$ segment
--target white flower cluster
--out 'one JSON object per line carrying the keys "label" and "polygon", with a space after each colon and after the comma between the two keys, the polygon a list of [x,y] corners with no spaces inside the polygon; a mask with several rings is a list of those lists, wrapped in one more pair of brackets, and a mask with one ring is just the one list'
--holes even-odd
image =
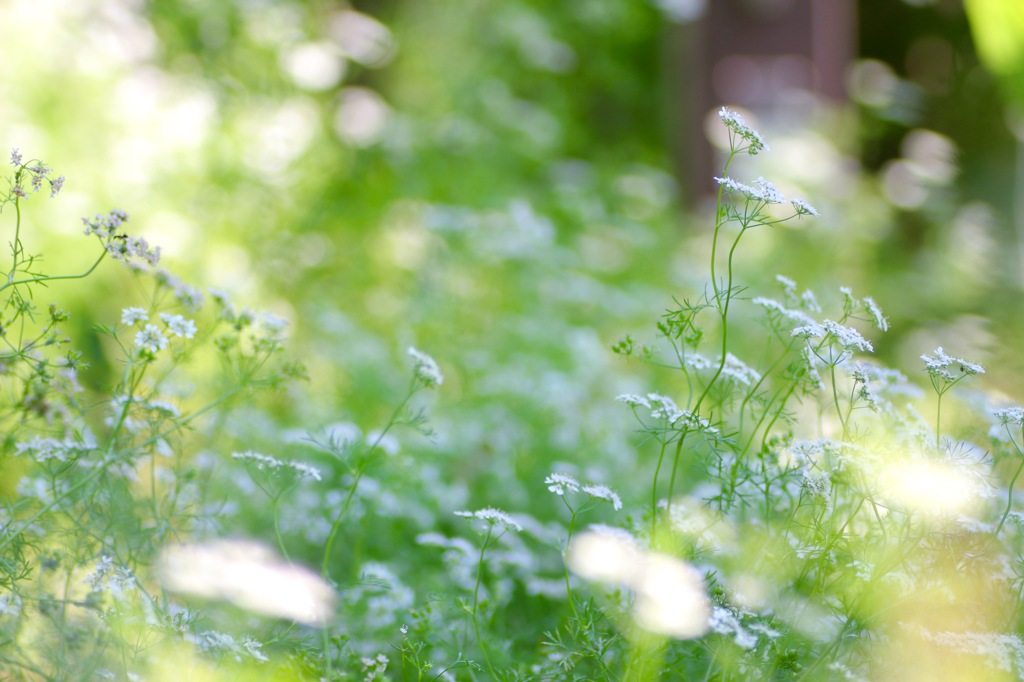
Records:
{"label": "white flower cluster", "polygon": [[[981,365],[959,358],[947,355],[941,346],[934,351],[934,356],[924,355],[919,356],[924,361],[926,371],[933,377],[941,379],[948,383],[952,383],[965,376],[984,374],[985,370]],[[961,376],[954,376],[949,368],[954,366],[958,368]]]}
{"label": "white flower cluster", "polygon": [[694,430],[711,435],[719,434],[719,430],[711,426],[710,422],[689,411],[680,409],[671,398],[655,393],[651,393],[644,396],[633,394],[618,395],[615,399],[634,408],[643,407],[651,410],[651,416],[656,419],[665,419],[671,425],[681,422]]}
{"label": "white flower cluster", "polygon": [[81,439],[67,438],[60,440],[38,436],[33,437],[30,441],[17,443],[15,447],[15,455],[31,454],[38,463],[49,460],[67,461],[69,455],[84,454],[97,447],[96,441],[91,432],[86,430]]}
{"label": "white flower cluster", "polygon": [[769,147],[766,143],[763,138],[757,131],[750,127],[742,115],[737,112],[726,107],[722,107],[718,113],[724,125],[735,135],[746,141],[747,147],[739,151],[746,151],[751,155],[755,155],[762,151],[770,151]]}
{"label": "white flower cluster", "polygon": [[603,526],[593,526],[574,537],[567,550],[566,562],[570,570],[585,579],[622,585],[633,592],[631,613],[637,625],[647,631],[682,639],[699,637],[707,631],[710,614],[710,603],[706,594],[703,576],[696,569],[674,557],[661,553],[644,551],[628,532]]}
{"label": "white flower cluster", "polygon": [[379,654],[374,658],[363,657],[361,661],[365,675],[364,682],[370,682],[381,677],[386,672],[389,662],[389,658],[384,654]]}
{"label": "white flower cluster", "polygon": [[762,307],[770,313],[774,313],[781,317],[798,324],[807,326],[816,324],[816,321],[808,315],[801,311],[788,308],[776,300],[762,297],[752,299],[752,303]]}
{"label": "white flower cluster", "polygon": [[854,297],[852,291],[849,287],[840,287],[840,291],[844,296],[844,310],[849,314],[853,314],[861,311],[865,312],[869,316],[869,320],[879,329],[884,332],[888,331],[889,327],[888,319],[886,318],[877,304],[871,297],[865,297],[859,300]]}
{"label": "white flower cluster", "polygon": [[[169,345],[169,340],[162,329],[153,324],[147,324],[135,335],[135,345],[144,351],[154,355]],[[160,313],[160,317],[169,333],[177,337],[190,339],[194,338],[197,328],[194,321],[186,318],[179,314]],[[148,322],[150,316],[146,310],[136,307],[122,308],[121,323],[127,325],[133,325],[144,322]]]}
{"label": "white flower cluster", "polygon": [[413,360],[416,377],[423,382],[426,387],[431,388],[437,387],[443,384],[444,378],[436,361],[430,356],[420,351],[414,347],[409,347],[408,354]]}
{"label": "white flower cluster", "polygon": [[812,324],[797,328],[791,331],[792,336],[808,339],[813,338],[830,338],[835,340],[846,350],[854,349],[863,352],[873,352],[873,345],[854,329],[826,319],[820,324]]}
{"label": "white flower cluster", "polygon": [[97,564],[96,569],[83,580],[90,586],[91,591],[96,592],[105,591],[117,596],[135,589],[136,585],[135,579],[130,569],[123,566],[115,566],[111,557],[104,555]]}
{"label": "white flower cluster", "polygon": [[114,209],[105,216],[97,215],[92,219],[82,217],[82,222],[86,227],[84,231],[86,235],[95,235],[105,239],[113,238],[122,224],[128,221],[128,214],[122,210]]}
{"label": "white flower cluster", "polygon": [[564,496],[567,492],[576,493],[581,491],[592,497],[610,502],[615,510],[619,510],[623,507],[620,497],[606,485],[596,484],[582,484],[572,477],[566,475],[554,473],[546,477],[545,482],[548,486],[548,490],[560,496]]}
{"label": "white flower cluster", "polygon": [[132,258],[138,258],[153,267],[158,265],[161,254],[161,247],[151,247],[144,238],[138,237],[125,236],[125,237],[112,239],[104,244],[109,256],[122,263],[129,264]]}
{"label": "white flower cluster", "polygon": [[719,634],[732,635],[736,645],[744,649],[752,649],[756,647],[758,641],[758,637],[744,628],[737,615],[730,609],[720,606],[715,606],[708,621],[709,629]]}
{"label": "white flower cluster", "polygon": [[1024,426],[1024,408],[1016,406],[994,410],[992,414],[999,421],[1000,425],[1010,426],[1011,425]]}
{"label": "white flower cluster", "polygon": [[790,202],[798,216],[806,215],[816,217],[820,215],[818,211],[814,207],[804,200],[800,198],[793,198]]}
{"label": "white flower cluster", "polygon": [[780,204],[786,201],[784,195],[776,188],[774,184],[762,177],[754,181],[753,186],[747,185],[727,177],[723,178],[715,177],[713,179],[728,190],[745,196],[749,200],[766,204]]}
{"label": "white flower cluster", "polygon": [[901,626],[926,641],[934,643],[950,650],[981,657],[990,668],[1007,672],[1024,670],[1024,643],[1018,635],[995,632],[960,631],[956,632],[946,631],[933,632],[921,626],[900,622]]}
{"label": "white flower cluster", "polygon": [[[761,375],[744,363],[731,353],[727,352],[721,373],[721,377],[732,379],[741,384],[749,386],[761,379]],[[720,363],[717,361],[713,361],[698,353],[692,353],[685,356],[684,363],[688,369],[699,370],[717,369]]]}
{"label": "white flower cluster", "polygon": [[482,520],[486,522],[490,525],[501,525],[506,528],[518,531],[522,531],[522,526],[517,522],[507,512],[491,507],[473,511],[455,511],[454,515],[471,519],[474,518]]}
{"label": "white flower cluster", "polygon": [[206,631],[199,634],[196,642],[200,650],[208,653],[225,654],[231,655],[236,662],[241,662],[243,653],[262,664],[270,660],[262,651],[262,643],[249,636],[245,637],[240,643],[230,635],[215,631]]}
{"label": "white flower cluster", "polygon": [[12,148],[10,158],[11,164],[19,169],[16,175],[16,181],[12,188],[12,194],[19,198],[27,198],[27,194],[21,183],[22,172],[26,170],[29,174],[33,192],[39,192],[45,179],[50,185],[50,198],[55,198],[61,190],[66,179],[63,175],[56,178],[48,177],[53,170],[44,166],[41,162],[37,162],[33,165],[25,165],[22,155],[18,148]]}
{"label": "white flower cluster", "polygon": [[317,468],[303,462],[289,461],[283,461],[271,456],[251,451],[233,453],[231,458],[245,462],[252,462],[258,470],[276,473],[289,469],[303,477],[311,478],[317,481],[321,481],[322,477],[320,472]]}

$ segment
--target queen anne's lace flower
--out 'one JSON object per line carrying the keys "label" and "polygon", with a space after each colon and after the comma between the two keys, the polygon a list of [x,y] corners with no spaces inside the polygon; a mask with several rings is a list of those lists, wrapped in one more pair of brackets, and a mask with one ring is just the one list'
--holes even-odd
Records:
{"label": "queen anne's lace flower", "polygon": [[992,413],[1001,425],[1011,425],[1024,426],[1024,408],[1015,406],[996,410]]}
{"label": "queen anne's lace flower", "polygon": [[736,151],[746,151],[751,155],[755,155],[762,151],[770,151],[769,147],[759,133],[748,125],[745,119],[737,112],[726,107],[722,107],[718,113],[724,125],[735,135],[746,141],[747,146]]}
{"label": "queen anne's lace flower", "polygon": [[121,323],[127,325],[133,325],[137,322],[145,322],[150,319],[146,310],[138,307],[130,307],[122,310]]}
{"label": "queen anne's lace flower", "polygon": [[754,181],[753,186],[746,185],[728,177],[720,178],[715,176],[714,180],[731,192],[742,194],[749,200],[769,204],[782,204],[785,200],[784,195],[776,188],[774,184],[762,177]]}
{"label": "queen anne's lace flower", "polygon": [[[924,361],[926,371],[932,376],[951,383],[956,381],[965,376],[984,374],[985,370],[981,365],[948,355],[944,352],[942,347],[938,347],[934,352],[934,356],[924,355],[919,356]],[[948,368],[955,367],[961,372],[959,377],[955,376]]]}
{"label": "queen anne's lace flower", "polygon": [[517,531],[522,531],[522,526],[517,522],[507,513],[498,509],[489,507],[474,511],[456,511],[454,515],[469,518],[476,518],[485,521],[491,525],[499,524],[507,528]]}
{"label": "queen anne's lace flower", "polygon": [[429,388],[433,388],[443,384],[444,378],[436,361],[430,356],[420,351],[414,347],[409,347],[408,352],[409,356],[413,359],[416,377],[422,381]]}
{"label": "queen anne's lace flower", "polygon": [[182,315],[176,314],[161,313],[160,317],[167,327],[170,332],[179,337],[192,339],[197,331],[194,321],[186,319]]}
{"label": "queen anne's lace flower", "polygon": [[804,200],[799,198],[792,198],[791,203],[798,216],[806,215],[808,216],[819,217],[819,212],[814,207]]}
{"label": "queen anne's lace flower", "polygon": [[812,324],[794,329],[791,333],[793,337],[810,338],[819,338],[830,337],[836,340],[846,350],[854,349],[864,352],[873,352],[873,345],[854,329],[826,319],[820,324]]}
{"label": "queen anne's lace flower", "polygon": [[169,341],[158,327],[148,323],[144,328],[135,335],[135,345],[154,354],[167,347]]}
{"label": "queen anne's lace flower", "polygon": [[271,456],[251,451],[231,454],[233,459],[243,461],[252,462],[257,469],[272,472],[286,472],[290,470],[302,477],[312,478],[317,481],[323,480],[321,474],[317,468],[303,462],[291,461],[283,461]]}

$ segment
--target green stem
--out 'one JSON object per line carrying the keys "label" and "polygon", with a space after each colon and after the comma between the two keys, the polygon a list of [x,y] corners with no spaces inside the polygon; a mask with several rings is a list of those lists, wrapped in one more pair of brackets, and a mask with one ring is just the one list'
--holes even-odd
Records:
{"label": "green stem", "polygon": [[359,482],[371,460],[383,439],[394,426],[400,414],[417,390],[414,379],[414,384],[407,395],[395,409],[385,427],[377,437],[368,450],[364,461],[357,470],[349,491],[341,509],[333,522],[327,539],[321,564],[321,571],[324,578],[329,578],[329,562],[336,536],[347,513]]}
{"label": "green stem", "polygon": [[477,643],[483,655],[489,671],[494,680],[498,679],[496,674],[487,649],[480,634],[478,615],[479,593],[482,581],[485,553],[491,538],[493,530],[493,525],[489,525],[488,530],[481,548],[478,562],[476,582],[474,588],[472,610],[471,614]]}
{"label": "green stem", "polygon": [[1021,462],[1013,476],[1009,484],[1007,504],[1003,514],[997,527],[993,534],[993,538],[997,538],[1011,510],[1015,483],[1024,468],[1024,453],[1013,437],[1009,430],[1009,425],[1006,429],[1011,441],[1018,453],[1022,458]]}

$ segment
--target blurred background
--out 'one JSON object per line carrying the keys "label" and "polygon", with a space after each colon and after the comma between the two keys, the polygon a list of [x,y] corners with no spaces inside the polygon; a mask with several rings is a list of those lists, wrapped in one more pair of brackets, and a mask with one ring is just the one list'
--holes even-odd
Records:
{"label": "blurred background", "polygon": [[[891,318],[892,332],[873,339],[880,359],[913,374],[936,345],[987,365],[987,387],[1022,399],[1024,319],[1024,7],[1015,0],[595,0],[571,4],[538,0],[217,0],[1,0],[0,7],[0,139],[69,178],[59,201],[32,195],[25,209],[28,249],[44,253],[51,272],[84,263],[80,218],[119,207],[131,215],[130,231],[164,247],[166,266],[188,281],[289,319],[292,354],[308,364],[315,379],[284,397],[277,412],[283,425],[381,422],[406,384],[405,348],[412,343],[437,358],[447,376],[435,415],[436,447],[495,480],[554,461],[585,471],[598,452],[605,463],[634,459],[628,413],[611,398],[624,390],[672,389],[673,377],[626,363],[608,349],[627,333],[645,341],[673,297],[694,297],[705,289],[712,217],[707,194],[724,158],[717,109],[734,106],[766,137],[773,151],[732,167],[741,182],[762,175],[820,209],[821,219],[796,221],[751,235],[739,255],[742,284],[771,296],[776,273],[790,277],[836,308],[839,285],[873,297]],[[88,344],[92,325],[117,320],[132,279],[112,262],[90,281],[53,287],[54,298],[71,308],[80,344]],[[96,347],[89,382],[101,386],[112,362]]]}

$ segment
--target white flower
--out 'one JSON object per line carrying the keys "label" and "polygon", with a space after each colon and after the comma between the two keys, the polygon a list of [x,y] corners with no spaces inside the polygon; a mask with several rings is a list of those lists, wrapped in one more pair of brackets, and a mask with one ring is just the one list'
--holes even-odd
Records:
{"label": "white flower", "polygon": [[733,133],[747,142],[747,147],[743,149],[737,149],[736,151],[746,151],[751,155],[755,155],[761,151],[769,151],[770,149],[759,133],[751,128],[740,114],[726,107],[722,107],[719,112],[719,116],[728,129]]}
{"label": "white flower", "polygon": [[129,307],[122,310],[121,323],[127,325],[132,325],[140,321],[145,322],[149,320],[148,312],[144,309],[137,307]]}
{"label": "white flower", "polygon": [[409,356],[413,358],[415,375],[418,379],[422,381],[426,387],[433,388],[443,384],[444,378],[439,367],[434,359],[428,355],[418,350],[414,347],[409,347],[408,352]]}
{"label": "white flower", "polygon": [[622,507],[622,503],[618,494],[611,490],[608,486],[596,484],[589,484],[581,487],[583,491],[592,497],[608,501],[612,504],[614,510],[620,510]]}
{"label": "white flower", "polygon": [[662,418],[666,418],[669,423],[674,423],[684,416],[684,412],[680,410],[672,399],[659,394],[651,393],[646,396],[652,408],[651,416],[656,419]]}
{"label": "white flower", "polygon": [[756,180],[753,187],[739,182],[731,178],[726,177],[724,178],[714,177],[715,181],[730,191],[742,194],[750,200],[767,204],[779,204],[784,202],[785,198],[782,194],[772,183],[761,177]]}
{"label": "white flower", "polygon": [[301,477],[311,478],[317,481],[321,481],[322,477],[320,472],[317,468],[305,463],[296,461],[283,461],[271,456],[251,451],[233,453],[232,458],[236,460],[253,462],[258,470],[267,471],[273,473],[279,473],[283,470],[290,469]]}
{"label": "white flower", "polygon": [[753,298],[751,302],[766,309],[767,311],[777,313],[781,316],[792,322],[807,326],[816,324],[815,320],[806,314],[800,311],[787,308],[782,304],[775,300],[762,297]]}
{"label": "white flower", "polygon": [[778,273],[775,278],[778,283],[782,286],[786,294],[789,295],[796,296],[796,291],[797,285],[795,281]]}
{"label": "white flower", "polygon": [[250,636],[246,636],[242,642],[242,646],[252,658],[261,663],[268,662],[269,658],[262,652],[262,648],[263,644]]}
{"label": "white flower", "polygon": [[151,324],[147,324],[144,329],[135,335],[135,345],[154,354],[167,347],[169,340],[164,336],[162,331],[156,326]]}
{"label": "white flower", "polygon": [[799,198],[792,198],[791,203],[798,216],[808,215],[809,216],[818,217],[819,215],[818,211],[812,206],[804,200]]}
{"label": "white flower", "polygon": [[135,579],[130,569],[123,566],[115,566],[111,557],[107,556],[102,556],[94,571],[87,576],[84,580],[93,592],[102,591],[109,592],[116,596],[135,589],[136,585]]}
{"label": "white flower", "polygon": [[[931,376],[940,378],[947,382],[954,382],[963,376],[984,374],[985,370],[981,365],[947,355],[940,346],[934,351],[934,357],[926,355],[919,356],[925,363],[926,370]],[[957,366],[961,373],[961,377],[956,377],[948,370],[949,366]]]}
{"label": "white flower", "polygon": [[618,396],[617,396],[615,400],[622,402],[632,407],[639,407],[641,406],[650,409],[650,403],[642,396],[634,394],[623,394]]}
{"label": "white flower", "polygon": [[484,508],[476,511],[459,511],[453,512],[456,516],[481,519],[492,525],[499,524],[516,531],[522,531],[522,526],[511,517],[508,513],[494,508]]}
{"label": "white flower", "polygon": [[861,336],[856,330],[839,324],[831,320],[825,320],[820,324],[813,324],[793,329],[791,335],[795,337],[808,338],[815,338],[830,337],[835,339],[843,348],[848,350],[852,348],[864,352],[873,352],[873,345]]}
{"label": "white flower", "polygon": [[50,198],[54,198],[58,195],[62,188],[65,181],[65,176],[60,176],[55,180],[51,181],[51,191]]}
{"label": "white flower", "polygon": [[179,314],[173,315],[166,313],[161,313],[160,317],[171,332],[177,336],[192,339],[198,329],[193,321],[185,318]]}
{"label": "white flower", "polygon": [[865,297],[862,301],[868,313],[872,316],[875,326],[883,332],[888,331],[889,325],[887,318],[883,314],[881,310],[871,297]]}
{"label": "white flower", "polygon": [[17,166],[22,166],[22,156],[18,148],[12,148],[10,158],[12,165]]}
{"label": "white flower", "polygon": [[548,490],[562,497],[568,489],[569,492],[578,492],[580,489],[580,483],[572,477],[556,473],[548,476],[545,480],[545,484],[548,484]]}
{"label": "white flower", "polygon": [[1000,425],[1008,425],[1015,424],[1019,426],[1024,426],[1024,408],[1014,406],[996,410],[992,413],[999,421]]}

